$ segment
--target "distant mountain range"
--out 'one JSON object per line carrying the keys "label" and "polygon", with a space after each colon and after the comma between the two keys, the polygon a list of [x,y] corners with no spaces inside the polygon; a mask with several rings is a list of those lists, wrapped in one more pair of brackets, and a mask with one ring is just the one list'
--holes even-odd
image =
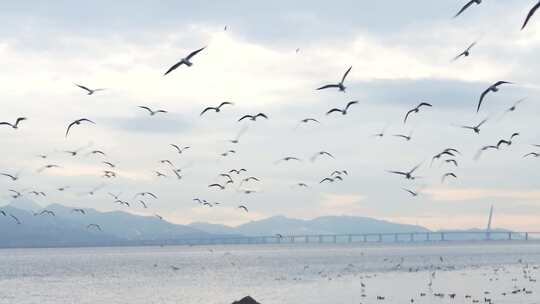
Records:
{"label": "distant mountain range", "polygon": [[[28,199],[22,198],[14,201],[9,205],[0,208],[8,214],[6,217],[0,216],[0,230],[2,234],[0,241],[0,247],[48,247],[105,246],[155,244],[161,244],[170,241],[192,239],[201,239],[215,237],[249,236],[296,235],[389,233],[430,232],[427,228],[420,226],[394,223],[365,217],[339,216],[328,216],[307,220],[293,219],[282,216],[277,216],[232,227],[224,225],[204,223],[194,223],[187,225],[173,224],[153,216],[142,216],[119,211],[109,212],[102,212],[92,209],[84,209],[85,214],[74,212],[72,208],[57,204],[50,205],[45,208]],[[45,209],[53,211],[56,215],[33,215]],[[102,231],[86,228],[90,224],[97,224],[101,227]],[[8,215],[13,214],[20,220],[21,225]]]}
{"label": "distant mountain range", "polygon": [[385,233],[400,232],[404,233],[411,232],[429,232],[427,228],[419,226],[393,223],[391,222],[364,217],[340,216],[329,216],[321,217],[310,220],[293,219],[282,216],[276,216],[258,221],[254,221],[235,227],[203,223],[193,223],[188,226],[200,230],[215,234],[235,234],[255,236],[272,235],[278,234],[287,235],[339,234],[358,233]]}

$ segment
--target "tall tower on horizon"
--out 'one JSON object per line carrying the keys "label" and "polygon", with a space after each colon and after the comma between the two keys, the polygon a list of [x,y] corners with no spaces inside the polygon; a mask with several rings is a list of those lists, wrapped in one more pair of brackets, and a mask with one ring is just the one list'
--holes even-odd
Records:
{"label": "tall tower on horizon", "polygon": [[487,226],[486,231],[486,236],[487,240],[490,240],[491,237],[490,237],[492,222],[493,213],[494,209],[493,205],[491,205]]}

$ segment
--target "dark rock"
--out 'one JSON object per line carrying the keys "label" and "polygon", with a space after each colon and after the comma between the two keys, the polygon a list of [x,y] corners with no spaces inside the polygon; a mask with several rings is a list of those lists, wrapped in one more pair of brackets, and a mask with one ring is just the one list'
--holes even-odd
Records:
{"label": "dark rock", "polygon": [[232,304],[260,304],[260,303],[256,301],[252,298],[249,296],[247,296],[238,301],[233,302]]}

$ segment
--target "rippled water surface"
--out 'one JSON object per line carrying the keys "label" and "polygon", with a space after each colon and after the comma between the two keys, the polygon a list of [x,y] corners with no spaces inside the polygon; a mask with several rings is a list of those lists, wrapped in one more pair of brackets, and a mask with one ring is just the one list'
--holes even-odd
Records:
{"label": "rippled water surface", "polygon": [[163,247],[88,248],[54,249],[16,249],[0,250],[0,303],[113,303],[229,303],[249,294],[262,303],[325,303],[410,303],[413,298],[415,303],[472,303],[476,300],[483,304],[489,298],[495,303],[540,303],[540,290],[536,281],[540,263],[540,243],[500,243],[362,246],[356,245],[318,245]]}

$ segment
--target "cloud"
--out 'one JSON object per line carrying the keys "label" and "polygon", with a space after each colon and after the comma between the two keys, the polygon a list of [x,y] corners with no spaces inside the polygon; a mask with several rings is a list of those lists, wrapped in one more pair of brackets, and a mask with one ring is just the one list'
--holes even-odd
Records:
{"label": "cloud", "polygon": [[432,199],[436,201],[468,201],[472,200],[495,199],[530,201],[540,200],[540,190],[514,189],[503,189],[497,188],[493,189],[465,188],[456,189],[448,188],[430,188],[423,191],[425,193],[431,196]]}

